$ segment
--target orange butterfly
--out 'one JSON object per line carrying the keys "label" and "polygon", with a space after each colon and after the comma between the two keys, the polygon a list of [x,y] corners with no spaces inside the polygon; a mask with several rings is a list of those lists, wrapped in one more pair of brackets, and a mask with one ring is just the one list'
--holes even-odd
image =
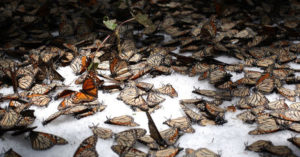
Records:
{"label": "orange butterfly", "polygon": [[86,94],[82,92],[76,92],[74,96],[73,97],[73,103],[77,104],[80,103],[85,102],[89,102],[93,101],[97,99],[97,97],[92,96],[88,94]]}
{"label": "orange butterfly", "polygon": [[56,100],[61,98],[65,98],[70,96],[74,93],[77,92],[72,90],[67,89],[65,90],[64,90],[56,95],[54,98]]}

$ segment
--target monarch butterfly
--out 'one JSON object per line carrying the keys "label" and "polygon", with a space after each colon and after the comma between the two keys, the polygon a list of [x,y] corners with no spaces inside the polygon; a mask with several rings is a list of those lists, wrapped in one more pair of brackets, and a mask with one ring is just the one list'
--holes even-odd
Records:
{"label": "monarch butterfly", "polygon": [[257,152],[261,152],[265,150],[266,147],[274,146],[273,145],[271,141],[261,140],[259,140],[255,142],[250,145],[246,146],[246,150]]}
{"label": "monarch butterfly", "polygon": [[193,133],[195,132],[194,128],[192,128],[190,121],[187,117],[177,117],[179,118],[172,119],[166,120],[168,121],[163,122],[163,124],[167,124],[168,126],[177,128],[182,131],[186,133]]}
{"label": "monarch butterfly", "polygon": [[[50,74],[49,75],[48,77],[51,81],[56,80],[64,81],[65,78],[64,77],[59,74],[61,73],[59,73],[52,67],[50,67],[49,71],[47,68],[46,70],[46,74]],[[45,78],[43,76],[40,78],[38,79],[42,80]]]}
{"label": "monarch butterfly", "polygon": [[296,59],[297,57],[297,55],[293,54],[295,53],[292,53],[285,49],[279,49],[281,50],[276,50],[278,51],[277,56],[278,54],[278,61],[280,64],[289,62]]}
{"label": "monarch butterfly", "polygon": [[269,72],[262,74],[262,75],[257,81],[256,85],[260,84],[260,83],[266,79],[271,79],[272,78],[270,73]]}
{"label": "monarch butterfly", "polygon": [[4,157],[23,157],[17,153],[11,148],[6,152],[4,153]]}
{"label": "monarch butterfly", "polygon": [[163,62],[164,56],[163,55],[159,53],[154,53],[156,54],[153,54],[148,57],[146,63],[147,61],[147,64],[153,67],[158,66]]}
{"label": "monarch butterfly", "polygon": [[62,65],[65,66],[69,63],[74,59],[74,55],[70,52],[65,52],[60,61],[61,61]]}
{"label": "monarch butterfly", "polygon": [[295,102],[297,103],[293,103],[289,105],[289,108],[292,109],[296,110],[300,110],[300,102]]}
{"label": "monarch butterfly", "polygon": [[248,104],[246,101],[246,98],[241,98],[237,104],[235,105],[239,108],[242,109],[250,109],[253,108],[249,105]]}
{"label": "monarch butterfly", "polygon": [[121,51],[118,55],[121,59],[126,60],[128,61],[136,52],[136,50],[134,42],[131,40],[126,40],[122,43],[121,47]]}
{"label": "monarch butterfly", "polygon": [[246,98],[246,103],[253,107],[262,106],[263,106],[268,103],[269,103],[269,100],[261,93],[257,91],[258,92],[255,92],[250,96]]}
{"label": "monarch butterfly", "polygon": [[81,74],[75,81],[75,85],[76,84],[79,85],[77,84],[82,84],[85,79],[87,78],[88,74],[89,73],[85,73]]}
{"label": "monarch butterfly", "polygon": [[268,78],[266,79],[265,79],[260,82],[256,85],[256,87],[259,91],[267,93],[271,93],[273,91],[274,87],[274,79]]}
{"label": "monarch butterfly", "polygon": [[160,96],[156,93],[152,92],[149,92],[147,98],[147,104],[151,107],[158,105],[160,103],[164,102],[165,100],[166,99]]}
{"label": "monarch butterfly", "polygon": [[51,134],[46,133],[42,132],[31,131],[29,135],[31,143],[33,149],[38,150],[43,150],[48,149],[54,146],[55,145],[63,145],[68,143],[64,138]]}
{"label": "monarch butterfly", "polygon": [[150,73],[151,75],[156,76],[158,74],[162,74],[167,75],[171,74],[172,70],[171,72],[171,68],[164,66],[160,65],[162,66],[154,66],[151,72]]}
{"label": "monarch butterfly", "polygon": [[272,57],[268,57],[256,60],[256,65],[260,67],[268,67],[272,65],[274,65],[275,61],[275,60],[274,56],[270,56]]}
{"label": "monarch butterfly", "polygon": [[86,70],[88,65],[87,56],[79,56],[74,59],[73,60],[70,65],[71,68],[76,75],[81,74]]}
{"label": "monarch butterfly", "polygon": [[31,94],[46,94],[50,92],[55,86],[55,85],[38,84],[37,84],[36,84],[31,88],[30,93]]}
{"label": "monarch butterfly", "polygon": [[128,99],[127,98],[124,102],[134,108],[137,107],[141,109],[143,111],[147,111],[148,109],[148,105],[147,103],[142,96],[138,96],[137,98]]}
{"label": "monarch butterfly", "polygon": [[215,37],[217,32],[216,21],[216,17],[214,16],[212,16],[208,21],[204,23],[201,29],[201,33],[200,31],[201,36],[208,37]]}
{"label": "monarch butterfly", "polygon": [[72,51],[76,54],[77,53],[78,53],[77,47],[75,45],[68,43],[64,43],[63,46]]}
{"label": "monarch butterfly", "polygon": [[83,140],[75,152],[73,156],[74,157],[98,157],[98,154],[95,147],[98,139],[96,136],[97,135],[94,135],[90,136]]}
{"label": "monarch butterfly", "polygon": [[121,86],[117,84],[112,84],[114,85],[109,85],[105,86],[107,85],[103,85],[99,88],[105,93],[114,93],[119,91],[123,89],[122,88]]}
{"label": "monarch butterfly", "polygon": [[265,107],[263,106],[259,106],[251,108],[251,112],[255,115],[257,116],[263,114],[265,111]]}
{"label": "monarch butterfly", "polygon": [[89,102],[93,101],[97,99],[97,97],[92,96],[88,94],[86,94],[82,92],[77,92],[73,95],[72,99],[73,103],[78,104],[84,102]]}
{"label": "monarch butterfly", "polygon": [[26,96],[31,99],[30,100],[33,105],[40,106],[47,106],[51,100],[50,96],[41,94],[34,94]]}
{"label": "monarch butterfly", "polygon": [[24,116],[20,117],[20,118],[17,124],[16,123],[16,127],[22,127],[20,128],[25,127],[26,127],[32,124],[33,124],[34,120],[35,120],[35,116],[34,115],[30,115],[28,116]]}
{"label": "monarch butterfly", "polygon": [[99,105],[95,106],[91,106],[84,110],[80,112],[75,112],[75,117],[76,119],[80,119],[85,117],[90,116],[96,113],[96,112],[100,112],[104,110],[106,107],[106,105]]}
{"label": "monarch butterfly", "polygon": [[18,80],[18,85],[21,89],[25,89],[25,90],[29,89],[32,85],[34,81],[34,76],[32,75],[26,75],[24,76],[19,79]]}
{"label": "monarch butterfly", "polygon": [[94,97],[98,97],[98,85],[97,85],[95,80],[88,75],[88,76],[84,81],[82,87],[82,91],[87,94]]}
{"label": "monarch butterfly", "polygon": [[136,84],[136,88],[137,87],[145,91],[150,91],[153,87],[154,85],[150,83],[142,82],[137,82]]}
{"label": "monarch butterfly", "polygon": [[119,81],[123,81],[127,80],[131,77],[132,77],[133,74],[130,72],[126,72],[126,73],[118,75],[119,76],[114,77],[114,80]]}
{"label": "monarch butterfly", "polygon": [[[275,112],[276,115],[277,113],[279,117],[283,119],[295,122],[299,122],[300,120],[300,111],[296,110],[285,110],[287,111],[283,111]],[[272,114],[272,116],[277,116],[273,114]]]}
{"label": "monarch butterfly", "polygon": [[58,105],[57,109],[60,110],[61,110],[71,107],[75,106],[77,105],[73,103],[73,99],[71,98],[66,98]]}
{"label": "monarch butterfly", "polygon": [[283,87],[279,87],[278,89],[277,87],[277,91],[283,96],[289,100],[293,102],[297,101],[296,100],[295,95],[296,97],[296,93],[295,90],[291,90]]}
{"label": "monarch butterfly", "polygon": [[188,73],[188,69],[190,69],[186,66],[173,66],[172,64],[171,68],[172,70],[183,75],[187,75]]}
{"label": "monarch butterfly", "polygon": [[273,69],[272,74],[277,78],[280,80],[284,80],[290,75],[294,73],[292,70],[286,69]]}
{"label": "monarch butterfly", "polygon": [[0,107],[0,120],[6,112],[6,110]]}
{"label": "monarch butterfly", "polygon": [[300,138],[298,137],[291,137],[293,138],[289,138],[288,141],[289,141],[295,145],[299,148],[300,148]]}
{"label": "monarch butterfly", "polygon": [[208,115],[209,119],[213,119],[216,123],[217,124],[221,125],[227,122],[224,118],[225,114],[225,109],[219,107],[212,103],[205,103],[205,110]]}
{"label": "monarch butterfly", "polygon": [[[252,48],[249,50],[249,54],[255,58],[257,59],[262,58],[263,58],[270,55],[269,51],[265,51],[264,49],[258,48]],[[256,46],[262,42],[262,41],[266,39],[266,36],[256,36],[252,39],[254,40],[249,41],[247,44],[248,47],[252,47]]]}
{"label": "monarch butterfly", "polygon": [[68,108],[65,110],[64,114],[68,115],[69,114],[74,114],[75,116],[83,113],[88,112],[91,110],[92,110],[93,106],[79,105],[76,106]]}
{"label": "monarch butterfly", "polygon": [[206,102],[205,104],[205,108],[207,112],[208,113],[213,116],[218,116],[222,113],[225,113],[225,109],[219,107],[212,103],[210,103]]}
{"label": "monarch butterfly", "polygon": [[200,114],[195,112],[194,111],[190,109],[186,106],[182,104],[180,104],[181,107],[187,116],[188,118],[189,116],[190,120],[196,122],[202,120],[204,118],[203,115]]}
{"label": "monarch butterfly", "polygon": [[167,95],[173,98],[173,97],[177,97],[178,95],[176,91],[172,86],[171,84],[166,84],[168,85],[164,85],[163,87],[156,89],[152,90],[155,92],[162,94]]}
{"label": "monarch butterfly", "polygon": [[58,111],[50,115],[47,119],[42,122],[43,125],[46,125],[57,118],[61,115],[64,114],[65,111],[63,110],[59,110],[61,111]]}
{"label": "monarch butterfly", "polygon": [[230,80],[228,81],[227,81],[221,84],[216,86],[217,88],[222,89],[230,89],[234,87],[236,85]]}
{"label": "monarch butterfly", "polygon": [[166,147],[169,145],[163,138],[157,128],[149,112],[146,112],[147,117],[148,121],[148,125],[150,133],[150,137],[152,137],[156,142],[158,144],[161,146]]}
{"label": "monarch butterfly", "polygon": [[98,69],[103,70],[109,70],[110,64],[108,60],[106,61],[102,61],[102,62],[98,64]]}
{"label": "monarch butterfly", "polygon": [[65,89],[67,90],[64,90],[56,95],[54,98],[56,100],[61,98],[65,98],[70,96],[74,93],[76,92],[76,91]]}
{"label": "monarch butterfly", "polygon": [[[9,105],[10,108],[13,108],[14,111],[18,113],[19,113],[26,108],[27,108],[32,104],[30,103],[24,103],[17,100],[10,100]],[[3,110],[3,113],[5,113],[4,111],[6,110]]]}
{"label": "monarch butterfly", "polygon": [[128,157],[136,157],[134,156],[142,157],[146,157],[147,155],[147,154],[135,148],[119,145],[115,145],[111,146],[111,149],[116,153],[121,156]]}
{"label": "monarch butterfly", "polygon": [[209,97],[214,97],[218,95],[216,91],[212,90],[206,90],[196,89],[192,91],[194,92],[192,93],[194,93],[202,95]]}
{"label": "monarch butterfly", "polygon": [[126,88],[119,93],[118,99],[120,99],[125,103],[129,105],[134,107],[138,107],[142,109],[143,110],[147,110],[148,108],[147,104],[143,97],[139,95],[141,95],[145,93],[145,92],[137,88],[133,87],[128,87]]}
{"label": "monarch butterfly", "polygon": [[206,148],[200,148],[196,150],[190,149],[191,148],[186,148],[186,157],[219,157],[221,156],[217,154],[210,150]]}
{"label": "monarch butterfly", "polygon": [[299,133],[300,131],[300,124],[298,123],[293,123],[293,122],[287,127],[291,130]]}
{"label": "monarch butterfly", "polygon": [[103,123],[117,125],[126,126],[130,126],[132,127],[139,126],[139,123],[138,125],[135,121],[134,123],[134,118],[128,115],[122,115],[124,116],[120,116],[109,119],[108,119]]}
{"label": "monarch butterfly", "polygon": [[257,135],[269,133],[275,132],[279,130],[280,128],[276,123],[276,121],[272,118],[268,116],[264,115],[257,117],[257,123],[258,125],[257,129],[251,131],[247,134],[253,135]]}
{"label": "monarch butterfly", "polygon": [[146,135],[138,139],[139,142],[143,144],[147,145],[147,147],[151,148],[149,149],[153,149],[155,150],[160,149],[160,147],[153,138],[149,135]]}
{"label": "monarch butterfly", "polygon": [[236,112],[236,107],[232,105],[231,106],[227,106],[226,110],[230,112]]}
{"label": "monarch butterfly", "polygon": [[252,58],[246,58],[245,60],[244,58],[245,66],[251,66],[255,65],[256,61],[256,59]]}
{"label": "monarch butterfly", "polygon": [[285,146],[274,146],[273,145],[265,147],[265,150],[270,153],[277,156],[297,156],[295,155],[294,155],[292,151],[289,147]]}
{"label": "monarch butterfly", "polygon": [[23,68],[18,68],[16,76],[19,77],[25,76],[28,75],[34,75],[32,76],[36,75],[37,71],[38,73],[38,68],[34,68],[33,65],[28,65],[30,66],[22,67]]}
{"label": "monarch butterfly", "polygon": [[107,139],[112,138],[113,134],[112,130],[110,129],[105,128],[96,126],[91,126],[90,129],[92,130],[93,134],[97,136],[98,138]]}
{"label": "monarch butterfly", "polygon": [[118,99],[120,99],[124,101],[126,101],[128,99],[132,99],[138,97],[140,95],[146,94],[145,93],[145,92],[137,88],[133,87],[127,87],[123,89],[120,93],[118,97]]}
{"label": "monarch butterfly", "polygon": [[170,145],[174,145],[179,138],[181,134],[179,133],[179,129],[177,128],[171,128],[164,130],[160,132],[161,135],[164,140]]}
{"label": "monarch butterfly", "polygon": [[132,74],[129,78],[129,80],[134,80],[139,78],[149,72],[152,68],[151,67],[146,65],[144,68],[135,69],[131,69],[131,74]]}
{"label": "monarch butterfly", "polygon": [[88,72],[88,76],[86,77],[91,78],[95,81],[95,85],[98,87],[104,84],[104,81],[99,78],[96,73],[96,72],[91,70],[91,71]]}
{"label": "monarch butterfly", "polygon": [[41,60],[45,63],[49,63],[50,60],[58,56],[58,54],[56,53],[51,53],[53,52],[49,53],[48,51],[48,53],[44,51],[43,50],[40,56]]}
{"label": "monarch butterfly", "polygon": [[287,84],[296,84],[296,89],[299,89],[298,86],[299,88],[300,78],[299,76],[294,77],[296,76],[290,76],[286,78],[285,81]]}
{"label": "monarch butterfly", "polygon": [[110,63],[110,68],[111,76],[113,77],[117,77],[115,76],[121,75],[128,72],[129,70],[127,62],[124,60],[122,60],[116,56],[115,56],[111,62]]}
{"label": "monarch butterfly", "polygon": [[[137,73],[135,72],[141,71],[147,68],[148,67],[149,67],[146,62],[147,61],[142,61],[142,62],[135,64],[129,66],[129,70],[130,69],[132,73]],[[151,67],[150,68],[151,70]]]}
{"label": "monarch butterfly", "polygon": [[245,76],[245,78],[247,78],[255,80],[259,79],[262,75],[262,73],[257,71],[248,70],[244,70]]}
{"label": "monarch butterfly", "polygon": [[197,89],[193,90],[193,92],[194,93],[202,95],[209,97],[211,97],[216,99],[229,100],[230,102],[231,98],[231,93],[229,91],[219,92],[212,90],[204,90]]}
{"label": "monarch butterfly", "polygon": [[270,102],[264,106],[267,107],[265,108],[272,110],[284,110],[289,108],[285,102],[285,100],[283,99],[281,99],[276,101]]}
{"label": "monarch butterfly", "polygon": [[242,64],[237,64],[235,65],[228,65],[223,68],[227,71],[236,72],[238,72],[239,73],[243,71],[244,67],[244,65]]}
{"label": "monarch butterfly", "polygon": [[237,115],[237,118],[242,120],[243,122],[251,124],[255,122],[255,118],[256,118],[250,111],[246,111]]}
{"label": "monarch butterfly", "polygon": [[0,128],[4,129],[8,129],[12,128],[17,125],[18,122],[20,117],[20,114],[19,114],[13,110],[11,109],[10,109],[6,111],[5,112],[1,120],[0,121]]}
{"label": "monarch butterfly", "polygon": [[234,84],[243,85],[250,85],[248,86],[256,85],[256,81],[250,78],[245,77],[243,78],[242,78],[236,81]]}
{"label": "monarch butterfly", "polygon": [[231,95],[237,97],[245,97],[250,95],[250,91],[249,88],[244,87],[240,87],[240,88],[233,89],[231,92]]}
{"label": "monarch butterfly", "polygon": [[191,104],[195,104],[195,105],[203,102],[203,100],[201,99],[182,99],[181,101],[180,99],[180,104],[185,104],[183,105]]}
{"label": "monarch butterfly", "polygon": [[210,72],[209,77],[209,83],[219,85],[217,84],[222,84],[224,82],[229,81],[232,75],[228,73],[223,69],[222,68],[218,68]]}
{"label": "monarch butterfly", "polygon": [[210,74],[210,72],[208,71],[206,72],[200,73],[199,77],[198,78],[199,81],[207,79]]}
{"label": "monarch butterfly", "polygon": [[137,53],[135,54],[130,58],[129,62],[136,62],[134,63],[141,61],[141,60],[143,57],[141,54]]}
{"label": "monarch butterfly", "polygon": [[163,150],[153,151],[150,150],[149,152],[149,156],[154,157],[175,157],[182,149],[183,148],[176,147],[174,148],[168,148]]}
{"label": "monarch butterfly", "polygon": [[127,146],[127,147],[131,147],[135,144],[136,140],[142,137],[146,134],[146,130],[141,128],[134,128],[136,129],[131,129],[120,132],[116,134],[115,135],[115,140],[117,141],[118,145]]}

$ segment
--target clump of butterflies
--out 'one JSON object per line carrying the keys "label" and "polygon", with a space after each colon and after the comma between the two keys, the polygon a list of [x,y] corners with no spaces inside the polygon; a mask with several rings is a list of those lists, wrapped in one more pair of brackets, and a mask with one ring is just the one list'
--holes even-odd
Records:
{"label": "clump of butterflies", "polygon": [[[299,40],[299,4],[293,1],[269,3],[252,0],[238,2],[216,1],[212,3],[191,0],[183,1],[148,0],[134,1],[109,1],[79,0],[45,2],[8,0],[0,3],[1,15],[0,43],[5,46],[0,46],[0,86],[13,86],[14,94],[0,94],[0,101],[9,102],[7,109],[0,106],[0,136],[11,131],[13,136],[28,134],[33,150],[45,150],[57,145],[68,144],[67,139],[48,133],[36,131],[34,111],[30,106],[46,107],[53,99],[61,101],[56,111],[41,123],[46,126],[60,116],[69,115],[79,119],[96,114],[104,110],[107,106],[98,99],[98,90],[109,93],[119,92],[118,99],[136,111],[145,112],[148,119],[150,135],[146,135],[146,130],[142,128],[129,129],[115,134],[111,129],[90,125],[93,134],[82,141],[74,156],[91,157],[98,156],[95,146],[98,138],[107,139],[114,138],[116,143],[111,149],[119,155],[128,157],[135,156],[168,157],[176,156],[182,149],[175,143],[183,133],[195,133],[192,123],[203,126],[212,125],[221,125],[227,122],[225,118],[226,112],[234,112],[238,109],[245,110],[236,117],[249,124],[257,123],[257,128],[249,132],[250,135],[268,134],[287,129],[300,133],[300,103],[295,100],[300,94],[300,78],[294,74],[300,71],[290,67],[289,63],[300,63],[297,56],[300,52],[300,44],[292,41]],[[165,100],[162,94],[173,98],[179,95],[170,83],[157,88],[152,84],[140,81],[146,74],[154,77],[160,75],[169,75],[175,73],[190,76],[198,76],[198,80],[208,80],[217,90],[196,89],[192,92],[205,98],[181,99],[179,104],[186,116],[164,121],[170,128],[162,131],[158,130],[150,114],[156,111]],[[260,140],[246,147],[246,150],[262,153],[264,155],[287,156],[295,156],[287,146],[274,146],[271,141]],[[68,85],[63,84],[64,76],[56,71],[59,66],[69,66],[78,77],[74,83],[83,87],[78,91],[68,89]],[[130,115],[123,115],[117,117],[109,118],[103,123],[131,127],[139,126]],[[192,149],[186,148],[185,157],[196,157],[221,156],[206,148]],[[99,19],[99,15],[109,15],[117,20],[119,24],[115,30],[108,29]],[[214,59],[220,55],[226,55],[240,60],[240,64],[230,64]],[[226,108],[222,107],[223,102],[231,100],[236,97],[240,98],[238,103]],[[283,97],[278,100],[269,102],[266,95],[275,92]],[[134,147],[136,142],[146,145],[150,150],[147,154]],[[234,82],[231,78],[233,73],[243,73],[244,77]],[[21,156],[10,148],[3,156]],[[299,137],[293,137],[287,140],[299,147]],[[285,84],[296,84],[296,90],[288,89]],[[59,35],[56,37],[46,30],[58,30]],[[54,90],[59,88],[64,90],[53,96]],[[130,19],[133,15],[135,22],[120,22]],[[263,71],[251,70],[259,67]],[[286,99],[294,103],[287,105]],[[166,39],[164,35],[168,35],[170,39]],[[179,49],[178,53],[172,52]]]}

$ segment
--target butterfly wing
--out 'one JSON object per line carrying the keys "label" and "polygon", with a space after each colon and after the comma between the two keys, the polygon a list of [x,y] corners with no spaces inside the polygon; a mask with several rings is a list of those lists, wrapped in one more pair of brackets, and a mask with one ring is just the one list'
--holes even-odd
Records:
{"label": "butterfly wing", "polygon": [[160,145],[166,147],[164,146],[168,146],[168,145],[164,139],[163,139],[156,126],[150,114],[148,113],[150,112],[146,112],[146,113],[148,120],[148,125],[150,132],[150,136]]}
{"label": "butterfly wing", "polygon": [[64,139],[58,136],[46,133],[41,132],[31,131],[29,135],[31,143],[33,149],[38,150],[43,150],[48,149],[52,147],[57,144],[67,144],[68,142]]}
{"label": "butterfly wing", "polygon": [[95,147],[97,142],[97,137],[95,135],[91,135],[93,136],[90,136],[82,141],[82,142],[77,149],[74,155],[74,157],[98,157],[98,154]]}

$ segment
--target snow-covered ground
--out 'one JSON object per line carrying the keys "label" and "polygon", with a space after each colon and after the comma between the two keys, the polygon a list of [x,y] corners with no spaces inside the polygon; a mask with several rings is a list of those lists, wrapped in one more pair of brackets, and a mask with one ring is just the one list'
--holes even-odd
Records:
{"label": "snow-covered ground", "polygon": [[[41,122],[53,113],[57,111],[57,107],[61,100],[56,101],[52,100],[48,107],[43,108],[32,106],[35,111],[36,120],[32,126],[39,126],[36,130],[54,134],[64,138],[70,143],[66,145],[57,145],[45,151],[36,151],[31,148],[30,141],[22,136],[13,137],[6,133],[0,141],[0,153],[12,148],[21,155],[25,157],[51,157],[55,156],[60,157],[68,157],[72,156],[82,140],[93,134],[88,126],[97,125],[102,127],[111,128],[115,133],[132,128],[130,127],[108,125],[103,122],[109,117],[113,117],[123,115],[131,115],[140,126],[139,127],[144,128],[148,130],[147,119],[145,112],[133,112],[128,105],[126,105],[121,101],[116,99],[118,92],[111,94],[100,91],[98,97],[99,100],[104,102],[107,107],[103,112],[99,112],[94,115],[78,120],[70,116],[62,116],[44,127]],[[263,135],[248,135],[248,132],[256,128],[256,124],[249,125],[236,118],[236,115],[242,112],[238,110],[235,112],[226,112],[226,119],[228,122],[220,126],[205,126],[193,125],[196,131],[194,134],[184,134],[177,143],[181,148],[192,148],[196,149],[202,147],[208,148],[215,152],[219,153],[224,157],[239,157],[243,156],[258,157],[257,153],[245,151],[245,144],[261,139],[273,141],[274,145],[286,145],[294,151],[294,153],[300,156],[300,150],[290,143],[286,139],[296,135],[297,134],[290,131],[280,131],[275,133]],[[171,83],[178,93],[178,98],[171,98],[165,95],[166,101],[160,104],[162,107],[154,112],[152,116],[159,130],[168,129],[167,125],[162,124],[166,119],[179,117],[185,115],[179,105],[179,99],[200,98],[202,97],[192,93],[192,89],[200,87],[202,89],[215,89],[207,80],[202,81],[198,81],[198,77],[189,77],[174,73],[168,76],[160,76],[153,78],[147,75],[139,79],[141,81],[153,83],[155,87],[159,87],[163,84]],[[99,139],[96,148],[100,157],[117,157],[118,155],[113,152],[110,147],[114,144],[114,139],[103,140]],[[79,90],[82,86],[75,85],[73,81],[77,78],[70,67],[58,68],[58,72],[63,75],[66,79],[64,83],[70,85],[69,89],[74,89]],[[240,61],[226,56],[217,57],[217,59],[226,62],[237,63]],[[229,106],[235,104],[239,100],[236,98],[231,101],[225,101],[221,107]],[[266,97],[271,101],[281,98],[276,94],[271,94]],[[0,93],[8,94],[13,92],[11,88],[2,88]],[[141,144],[137,143],[136,147],[145,152],[149,151]],[[236,80],[244,76],[242,74],[233,74],[232,80]],[[52,93],[53,95],[65,88],[61,88]],[[185,154],[183,150],[178,156],[182,156]],[[295,88],[293,85],[289,88]],[[290,103],[288,100],[286,100],[289,105]],[[297,67],[295,64],[291,66]]]}

